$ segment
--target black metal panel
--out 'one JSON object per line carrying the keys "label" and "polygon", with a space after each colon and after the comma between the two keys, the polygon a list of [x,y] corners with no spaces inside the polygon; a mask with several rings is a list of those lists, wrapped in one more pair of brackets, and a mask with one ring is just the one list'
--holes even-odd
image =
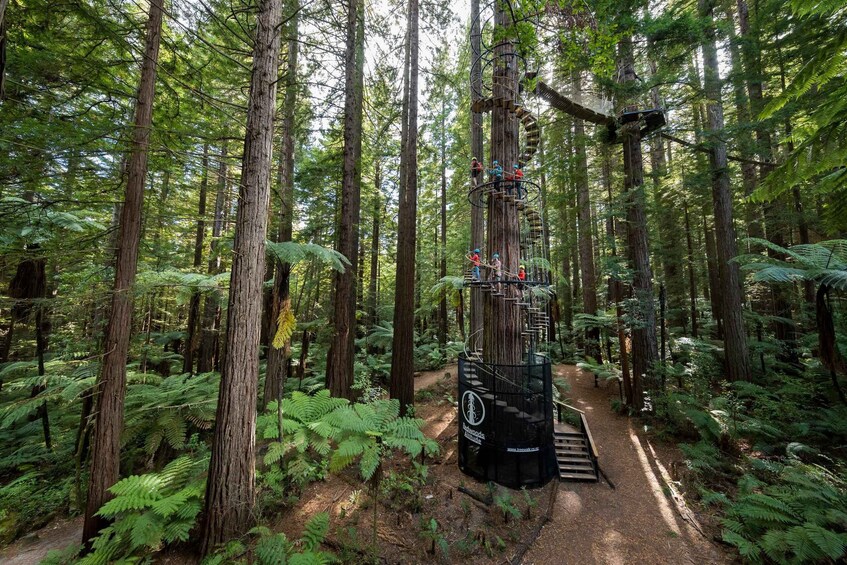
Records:
{"label": "black metal panel", "polygon": [[471,360],[461,355],[459,362],[459,467],[465,473],[482,481],[492,481],[511,488],[542,486],[557,474],[553,443],[553,416],[551,364],[543,355],[533,354],[524,365],[497,365]]}

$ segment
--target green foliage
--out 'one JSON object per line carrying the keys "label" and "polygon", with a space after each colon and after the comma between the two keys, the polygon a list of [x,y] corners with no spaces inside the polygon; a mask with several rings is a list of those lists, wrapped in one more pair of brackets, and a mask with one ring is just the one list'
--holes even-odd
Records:
{"label": "green foliage", "polygon": [[421,516],[421,536],[430,542],[430,547],[427,552],[431,554],[436,554],[436,547],[441,550],[441,557],[445,560],[449,558],[449,543],[440,530],[438,522],[433,517],[428,520]]}
{"label": "green foliage", "polygon": [[124,445],[137,444],[143,446],[143,452],[152,457],[163,444],[178,452],[184,449],[191,432],[210,430],[214,422],[220,377],[216,372],[192,376],[182,375],[163,378],[148,374],[128,373],[128,379],[131,384],[128,388],[126,399],[126,418],[122,440]]}
{"label": "green foliage", "polygon": [[309,243],[299,243],[291,241],[283,242],[274,242],[268,241],[266,244],[266,249],[268,253],[281,262],[292,264],[308,259],[330,266],[333,270],[343,273],[346,267],[351,265],[349,260],[342,254],[332,249],[317,244]]}
{"label": "green foliage", "polygon": [[158,472],[130,476],[116,483],[109,491],[115,496],[101,507],[97,514],[112,521],[92,543],[93,551],[78,561],[79,565],[91,565],[102,564],[149,554],[160,550],[167,544],[179,541],[186,542],[202,507],[205,490],[205,476],[209,462],[208,453],[194,457],[186,455],[176,458]]}
{"label": "green foliage", "polygon": [[757,282],[778,283],[789,283],[806,280],[813,281],[821,285],[826,285],[837,290],[847,290],[847,240],[833,240],[812,244],[795,245],[785,249],[766,240],[749,238],[750,243],[762,246],[788,258],[786,261],[758,254],[745,255],[737,258],[743,269],[753,272],[753,280]]}
{"label": "green foliage", "polygon": [[[748,562],[796,563],[834,561],[844,558],[847,550],[847,486],[842,479],[820,467],[793,462],[784,465],[771,463],[760,465],[755,477],[742,477],[739,481],[740,495],[731,502],[723,501],[725,508],[723,539],[738,548],[739,552]],[[757,476],[768,482],[763,483]]]}
{"label": "green foliage", "polygon": [[284,533],[274,532],[263,526],[254,527],[249,533],[257,537],[252,553],[256,561],[249,559],[247,552],[248,548],[241,542],[226,544],[213,554],[203,560],[203,565],[214,565],[255,563],[259,565],[325,565],[338,562],[334,554],[319,550],[329,530],[329,514],[319,513],[311,517],[305,525],[301,538],[295,542],[290,542]]}
{"label": "green foliage", "polygon": [[496,507],[502,512],[503,516],[504,522],[508,523],[509,517],[520,518],[522,514],[519,508],[513,503],[511,493],[505,490],[495,495],[493,500]]}

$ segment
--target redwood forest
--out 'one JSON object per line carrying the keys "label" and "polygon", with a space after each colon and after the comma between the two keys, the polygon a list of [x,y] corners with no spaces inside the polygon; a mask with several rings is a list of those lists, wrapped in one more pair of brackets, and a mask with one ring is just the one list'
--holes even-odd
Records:
{"label": "redwood forest", "polygon": [[843,563],[847,558],[847,2],[826,0],[0,0],[0,563],[405,564]]}

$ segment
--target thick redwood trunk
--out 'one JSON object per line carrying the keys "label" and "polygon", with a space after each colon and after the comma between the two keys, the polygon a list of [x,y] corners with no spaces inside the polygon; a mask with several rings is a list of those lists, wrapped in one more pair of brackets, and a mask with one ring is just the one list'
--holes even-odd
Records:
{"label": "thick redwood trunk", "polygon": [[[489,363],[504,365],[520,365],[523,361],[522,323],[520,311],[491,291],[484,295],[485,326],[483,332],[484,360]],[[504,279],[517,272],[520,262],[520,231],[519,218],[513,206],[501,198],[488,197],[486,230],[487,241],[485,261],[491,263],[494,252],[499,254]],[[491,160],[498,160],[504,170],[510,170],[518,161],[519,124],[516,118],[507,109],[495,106],[492,110],[491,127]],[[511,42],[505,41],[496,46],[493,61],[492,98],[516,99],[518,90],[517,59],[512,55],[516,49]],[[494,16],[495,34],[513,26],[511,12],[503,5],[497,5]]]}
{"label": "thick redwood trunk", "polygon": [[[219,363],[218,354],[218,336],[220,328],[220,298],[217,291],[213,290],[206,295],[201,325],[201,338],[199,346],[197,369],[199,373],[212,372]],[[227,157],[227,147],[224,143],[221,149],[221,153],[217,176],[217,190],[212,228],[212,240],[210,246],[210,252],[207,270],[208,275],[221,273],[221,260],[218,248],[218,240],[223,233],[224,211],[226,203],[228,166],[226,161]]]}
{"label": "thick redwood trunk", "polygon": [[[294,191],[293,175],[294,171],[294,122],[297,94],[297,71],[299,44],[298,32],[299,12],[299,0],[294,0],[291,4],[292,13],[288,22],[288,59],[285,80],[286,88],[282,112],[282,137],[278,175],[278,183],[280,194],[279,230],[277,236],[277,242],[291,241],[293,233]],[[279,349],[275,343],[275,336],[279,328],[278,323],[281,312],[292,311],[290,296],[290,280],[291,264],[276,260],[272,297],[269,344],[267,356],[266,374],[261,409],[263,410],[271,400],[280,400],[285,380],[288,376],[289,360],[291,353],[291,338],[287,338]]]}
{"label": "thick redwood trunk", "polygon": [[[444,101],[442,99],[441,116],[441,138],[440,142],[441,174],[441,191],[440,198],[441,202],[440,217],[440,233],[441,239],[439,247],[440,251],[439,273],[442,280],[447,276],[447,259],[446,255],[447,247],[447,189],[446,166],[446,133]],[[445,292],[442,297],[439,304],[439,317],[438,336],[439,342],[442,348],[446,345],[448,324],[447,293]]]}
{"label": "thick redwood trunk", "polygon": [[714,207],[716,248],[720,278],[720,288],[727,370],[729,380],[750,380],[750,365],[746,333],[743,320],[743,308],[741,296],[741,285],[738,265],[731,260],[737,255],[736,238],[733,221],[732,197],[727,159],[726,143],[723,139],[724,122],[715,34],[712,22],[713,0],[699,0],[701,16],[707,19],[708,25],[703,46],[704,74],[704,93],[707,99],[707,133],[710,150],[709,155],[712,178],[712,198]]}
{"label": "thick redwood trunk", "polygon": [[404,78],[404,121],[401,129],[403,158],[401,164],[401,179],[399,200],[397,261],[395,295],[394,327],[390,384],[390,397],[400,400],[401,410],[404,415],[408,407],[414,403],[414,322],[416,278],[415,271],[417,188],[417,172],[418,56],[419,45],[418,32],[418,0],[408,0],[407,55],[408,73]]}
{"label": "thick redwood trunk", "polygon": [[223,365],[205,499],[205,514],[201,532],[201,551],[203,555],[211,553],[216,545],[250,530],[254,521],[255,435],[263,277],[265,269],[265,240],[267,228],[272,162],[273,131],[280,45],[279,29],[282,19],[282,0],[263,0],[260,4],[257,23],[237,215],[227,317],[226,353]]}
{"label": "thick redwood trunk", "polygon": [[[597,314],[596,273],[595,269],[592,236],[591,205],[589,192],[588,173],[588,162],[586,152],[585,128],[583,120],[574,117],[573,122],[574,138],[573,142],[575,162],[574,167],[577,198],[578,228],[580,268],[583,304],[583,312],[593,316]],[[585,355],[598,363],[602,362],[600,343],[600,330],[596,326],[585,330]],[[574,75],[574,85],[577,93],[581,93],[581,73],[577,71]]]}
{"label": "thick redwood trunk", "polygon": [[356,278],[358,270],[358,250],[360,203],[360,163],[362,136],[362,106],[363,66],[362,55],[364,11],[360,0],[347,0],[347,32],[345,62],[345,97],[343,167],[341,194],[341,209],[337,240],[337,250],[349,260],[350,264],[343,273],[334,273],[333,317],[334,333],[327,358],[326,378],[328,387],[333,396],[353,399],[353,379],[355,327]]}
{"label": "thick redwood trunk", "polygon": [[[644,407],[644,385],[653,386],[654,367],[658,357],[654,299],[644,198],[642,152],[639,126],[637,122],[622,127],[624,160],[628,254],[633,272],[632,288],[636,311],[630,313],[634,319],[632,326],[632,396],[626,399],[632,409],[639,411]],[[625,37],[620,43],[622,65],[621,82],[627,84],[635,81],[634,64],[631,37]],[[628,110],[637,110],[635,106],[629,106]]]}
{"label": "thick redwood trunk", "polygon": [[[194,270],[198,271],[202,264],[202,255],[204,242],[206,203],[208,180],[208,144],[204,144],[203,149],[202,167],[203,171],[200,189],[198,208],[198,217],[196,229],[193,263]],[[199,344],[197,335],[200,315],[200,292],[194,292],[190,301],[187,328],[187,334],[182,373],[193,373],[194,359]]]}
{"label": "thick redwood trunk", "polygon": [[123,426],[124,400],[126,389],[126,365],[132,329],[132,288],[137,270],[138,254],[150,132],[163,13],[163,0],[151,0],[146,28],[146,40],[135,117],[124,202],[121,214],[119,239],[116,258],[115,282],[111,302],[111,309],[104,337],[104,353],[97,385],[97,413],[94,429],[88,494],[82,540],[87,545],[106,524],[104,518],[94,515],[111,496],[108,490],[119,478],[120,456],[120,437]]}
{"label": "thick redwood trunk", "polygon": [[[469,348],[473,351],[481,349],[484,312],[482,292],[479,286],[471,286],[470,291],[470,333]],[[483,117],[481,113],[471,112],[471,153],[482,163],[486,162],[483,144]],[[483,208],[479,206],[470,206],[471,237],[469,250],[481,248],[485,239]],[[479,0],[471,0],[471,39],[472,57],[478,57],[481,52],[481,44],[479,14]],[[482,64],[472,67],[471,84],[471,97],[475,98],[474,92],[482,93],[482,81],[481,76]]]}

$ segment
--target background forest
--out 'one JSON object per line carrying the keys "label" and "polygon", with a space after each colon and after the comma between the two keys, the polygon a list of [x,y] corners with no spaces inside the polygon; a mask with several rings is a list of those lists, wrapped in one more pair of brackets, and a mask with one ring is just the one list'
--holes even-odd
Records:
{"label": "background forest", "polygon": [[[413,372],[441,367],[467,348],[471,301],[462,281],[471,249],[469,180],[471,149],[469,6],[442,1],[282,0],[0,0],[0,543],[7,544],[59,517],[85,514],[86,563],[188,547],[216,560],[333,559],[320,545],[330,523],[317,514],[297,543],[264,527],[305,485],[351,465],[369,485],[393,451],[413,460],[437,451],[414,413]],[[558,2],[512,2],[513,32],[528,68],[563,93],[611,104],[616,112],[663,107],[668,125],[642,140],[637,160],[596,126],[552,109],[525,84],[524,96],[541,124],[542,145],[525,175],[542,186],[547,254],[554,284],[548,354],[557,362],[577,363],[623,391],[610,410],[627,412],[681,445],[687,464],[679,473],[691,503],[715,516],[720,538],[750,562],[836,562],[847,552],[847,352],[847,8],[836,0],[699,0]],[[79,545],[51,559],[73,563]]]}

